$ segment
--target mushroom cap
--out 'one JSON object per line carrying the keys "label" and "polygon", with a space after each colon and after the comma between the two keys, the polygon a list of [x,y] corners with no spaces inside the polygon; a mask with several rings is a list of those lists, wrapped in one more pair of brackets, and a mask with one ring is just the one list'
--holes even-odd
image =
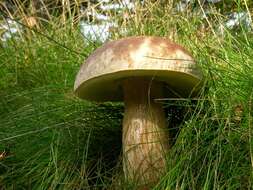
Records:
{"label": "mushroom cap", "polygon": [[148,78],[152,81],[156,80],[166,83],[165,88],[177,93],[182,97],[191,97],[196,95],[199,90],[202,77],[201,71],[197,66],[189,52],[182,47],[164,38],[158,37],[151,37],[140,36],[136,37],[130,37],[106,43],[92,53],[81,67],[75,81],[74,90],[78,97],[89,100],[96,101],[122,101],[123,97],[121,82],[125,79],[135,77],[141,77]]}

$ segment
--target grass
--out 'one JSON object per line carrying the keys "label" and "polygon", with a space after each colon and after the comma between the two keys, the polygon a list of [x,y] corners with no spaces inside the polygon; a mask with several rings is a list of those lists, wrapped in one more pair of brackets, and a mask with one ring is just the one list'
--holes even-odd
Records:
{"label": "grass", "polygon": [[[10,40],[6,46],[1,49],[1,96],[0,107],[1,119],[0,123],[1,127],[1,141],[0,146],[1,152],[6,151],[6,157],[1,162],[0,170],[1,172],[0,183],[3,189],[28,189],[33,188],[44,189],[67,188],[72,189],[99,184],[103,184],[112,173],[106,174],[109,172],[104,168],[111,169],[115,165],[116,159],[120,152],[120,123],[122,106],[113,107],[109,104],[96,105],[78,100],[73,94],[73,81],[80,64],[83,60],[83,56],[76,54],[65,49],[40,35],[35,34],[29,39]],[[79,32],[72,36],[68,33],[64,36],[68,29],[54,31],[54,39],[58,41],[65,41],[68,48],[77,50],[77,47],[85,53],[94,49],[94,44],[85,46],[81,36]],[[114,149],[111,149],[111,144],[115,145]],[[111,135],[116,137],[111,139]],[[101,172],[99,176],[97,172]]]}
{"label": "grass", "polygon": [[[12,38],[5,44],[1,44],[0,57],[0,169],[0,189],[134,189],[124,181],[121,166],[121,123],[123,115],[123,106],[119,104],[95,104],[80,100],[73,95],[73,82],[80,65],[95,48],[99,46],[101,42],[91,42],[80,34],[78,27],[74,25],[63,24],[55,18],[56,24],[52,23],[47,24],[37,32],[29,30],[17,38]],[[219,14],[215,14],[207,20],[187,14],[180,13],[172,15],[170,5],[163,7],[152,3],[145,6],[136,13],[135,17],[121,24],[129,29],[127,34],[121,32],[116,29],[112,35],[114,39],[126,35],[153,35],[164,36],[184,45],[192,52],[204,74],[203,89],[198,100],[173,101],[168,99],[162,101],[168,112],[168,118],[174,139],[174,144],[168,156],[168,164],[167,173],[153,189],[252,189],[253,173],[252,105],[253,95],[253,43],[252,32],[248,32],[241,28],[237,31],[225,30],[221,37],[216,26],[225,19]],[[201,25],[205,26],[206,30],[202,32]]]}

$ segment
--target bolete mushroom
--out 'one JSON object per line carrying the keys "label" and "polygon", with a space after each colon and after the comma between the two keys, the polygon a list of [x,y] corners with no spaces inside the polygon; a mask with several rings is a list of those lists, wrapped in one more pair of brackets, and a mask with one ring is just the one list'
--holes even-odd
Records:
{"label": "bolete mushroom", "polygon": [[158,103],[153,99],[167,97],[175,97],[175,95],[182,97],[191,97],[197,95],[202,75],[189,52],[182,47],[164,38],[139,36],[140,37],[130,37],[106,43],[92,53],[81,67],[75,81],[74,90],[78,97],[88,100],[101,102],[102,101],[124,101],[125,105],[125,109],[123,121],[123,133],[122,137],[123,149],[123,167],[124,173],[127,179],[140,185],[154,184],[164,173],[166,169],[166,153],[169,149],[168,129],[167,128],[166,119],[162,104]]}

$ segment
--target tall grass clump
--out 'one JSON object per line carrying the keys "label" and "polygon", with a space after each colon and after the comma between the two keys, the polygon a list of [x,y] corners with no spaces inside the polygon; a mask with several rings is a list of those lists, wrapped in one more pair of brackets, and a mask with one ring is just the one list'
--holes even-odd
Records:
{"label": "tall grass clump", "polygon": [[[16,9],[10,10],[3,5],[2,23],[8,18],[18,22],[24,28],[5,42],[1,42],[0,61],[0,189],[135,189],[127,184],[122,180],[121,161],[121,125],[123,105],[111,103],[103,104],[96,104],[79,100],[73,93],[73,85],[75,77],[80,65],[94,49],[100,46],[101,42],[90,39],[81,35],[78,23],[82,16],[80,5],[77,1],[61,1],[55,6],[47,1],[41,5],[41,9],[36,9],[36,5],[23,1],[15,1]],[[111,39],[134,35],[152,35],[163,36],[183,45],[192,52],[204,75],[203,88],[198,98],[177,100],[166,98],[160,101],[167,110],[172,147],[167,158],[167,173],[153,189],[252,189],[253,171],[252,109],[253,93],[253,32],[240,25],[235,31],[222,26],[227,19],[217,7],[209,5],[210,14],[203,16],[206,8],[198,1],[193,5],[189,5],[184,12],[175,11],[176,1],[163,2],[145,1],[145,3],[137,3],[134,9],[125,8],[122,12],[109,11],[108,15],[119,25],[111,30]],[[250,15],[252,11],[247,1],[235,1],[233,10],[237,11],[246,10]],[[25,18],[35,17],[36,25],[30,26]]]}
{"label": "tall grass clump", "polygon": [[[73,94],[73,83],[76,73],[86,54],[94,49],[94,44],[85,43],[78,31],[73,31],[66,27],[51,31],[43,31],[43,34],[50,36],[56,41],[65,45],[67,49],[36,33],[26,38],[10,39],[1,50],[1,92],[0,111],[1,115],[0,122],[1,129],[0,148],[3,157],[0,161],[0,183],[2,189],[78,189],[89,187],[105,185],[113,175],[111,168],[116,165],[116,160],[120,150],[120,132],[121,106],[113,107],[109,105],[96,105],[79,101]],[[80,51],[79,55],[71,50]]]}
{"label": "tall grass clump", "polygon": [[[0,129],[0,189],[99,189],[104,188],[110,184],[114,176],[114,172],[120,152],[121,141],[120,136],[121,105],[113,107],[109,104],[96,105],[78,100],[73,93],[73,85],[76,73],[83,61],[100,43],[83,38],[77,24],[74,29],[70,24],[61,21],[62,17],[52,16],[53,21],[39,22],[39,28],[31,27],[18,18],[26,16],[21,5],[18,6],[19,14],[17,12],[9,15],[3,14],[2,22],[10,19],[22,26],[23,30],[15,34],[5,42],[1,42],[0,65]],[[20,0],[15,2],[22,3]]]}

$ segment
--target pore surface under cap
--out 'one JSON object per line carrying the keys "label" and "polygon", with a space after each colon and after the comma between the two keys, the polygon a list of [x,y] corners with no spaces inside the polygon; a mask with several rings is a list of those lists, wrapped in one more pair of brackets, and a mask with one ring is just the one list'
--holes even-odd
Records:
{"label": "pore surface under cap", "polygon": [[202,77],[200,70],[197,67],[191,55],[182,47],[170,41],[160,37],[148,37],[140,36],[138,37],[130,37],[106,43],[92,53],[81,67],[77,76],[74,87],[75,92],[80,98],[97,101],[121,101],[123,98],[121,87],[121,81],[130,77],[139,77],[150,78],[150,82],[157,80],[166,83],[167,87],[184,97],[194,96],[198,90],[198,85]]}

